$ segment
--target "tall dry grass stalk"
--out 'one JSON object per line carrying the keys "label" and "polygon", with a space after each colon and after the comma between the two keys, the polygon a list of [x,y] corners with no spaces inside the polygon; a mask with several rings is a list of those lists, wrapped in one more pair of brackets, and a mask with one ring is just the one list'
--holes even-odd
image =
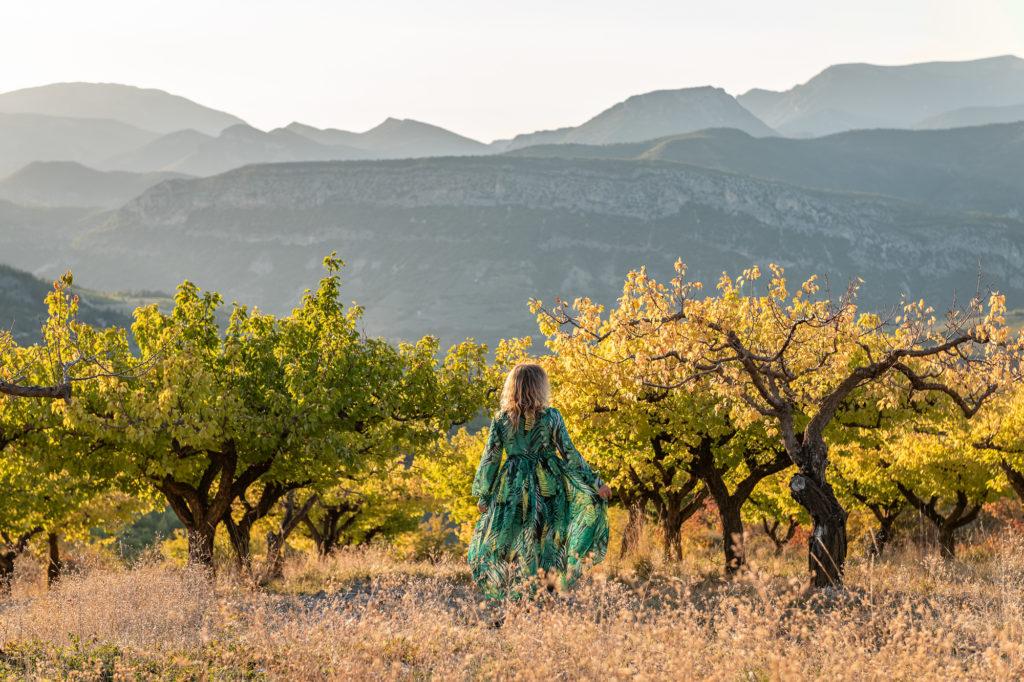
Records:
{"label": "tall dry grass stalk", "polygon": [[[26,679],[428,679],[525,679],[894,680],[1021,679],[1024,675],[1024,548],[1018,538],[1003,535],[966,548],[964,560],[947,564],[932,553],[909,549],[877,562],[851,561],[846,591],[808,595],[799,580],[757,572],[757,559],[779,561],[752,542],[754,570],[728,584],[686,564],[663,564],[655,557],[633,557],[600,565],[576,592],[535,603],[485,603],[471,583],[461,559],[401,563],[381,549],[342,552],[323,562],[305,556],[291,560],[276,591],[257,591],[229,575],[209,576],[152,562],[129,569],[99,567],[68,578],[50,592],[25,588],[0,602],[0,671],[9,678]],[[793,550],[778,568],[796,573],[804,558]]]}

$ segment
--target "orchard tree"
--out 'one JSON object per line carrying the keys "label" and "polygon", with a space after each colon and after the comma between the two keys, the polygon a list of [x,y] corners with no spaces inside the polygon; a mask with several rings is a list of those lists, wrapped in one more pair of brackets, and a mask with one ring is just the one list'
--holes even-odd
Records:
{"label": "orchard tree", "polygon": [[88,391],[96,381],[120,381],[140,366],[130,360],[123,329],[97,330],[77,320],[77,299],[67,292],[71,282],[69,274],[58,283],[45,301],[50,312],[43,329],[43,345],[21,348],[9,341],[3,345],[3,366],[16,367],[19,386],[42,386],[57,379],[67,389],[61,396],[65,402],[25,399],[51,396],[20,393],[0,396],[0,539],[0,583],[8,583],[16,556],[26,550],[33,538],[45,538],[49,560],[47,573],[50,583],[58,577],[61,565],[59,545],[61,539],[86,539],[94,528],[116,529],[117,524],[148,508],[149,500],[132,481],[116,476],[98,476],[86,460],[103,449],[86,435],[66,428],[62,414],[66,402],[76,401],[70,390],[72,382],[94,380],[84,385]]}
{"label": "orchard tree", "polygon": [[[603,338],[602,307],[586,299],[577,299],[571,317],[551,313],[539,302],[532,303],[542,331],[550,336],[548,345],[555,355],[549,359],[560,404],[569,406],[569,418],[579,419],[584,439],[593,439],[594,462],[602,472],[611,472],[611,482],[633,509],[630,522],[642,517],[643,507],[649,502],[657,511],[664,532],[666,557],[681,558],[681,523],[702,507],[705,495],[714,499],[719,516],[726,573],[734,573],[744,565],[742,509],[760,481],[791,466],[787,453],[760,424],[736,425],[730,404],[713,393],[706,379],[698,379],[681,390],[636,385],[636,359],[662,343],[656,332],[647,336],[625,336],[614,340]],[[568,323],[585,318],[588,324],[572,324],[564,331],[558,323]],[[627,524],[626,540],[636,531]]]}
{"label": "orchard tree", "polygon": [[986,502],[1003,494],[1005,490],[984,459],[961,435],[969,434],[970,430],[954,413],[948,419],[930,424],[931,428],[910,428],[891,444],[886,455],[889,460],[886,472],[894,478],[896,487],[910,505],[935,527],[942,556],[952,559],[955,555],[956,531],[975,521]]}
{"label": "orchard tree", "polygon": [[[436,501],[434,510],[439,513],[446,513],[450,521],[455,524],[459,539],[468,544],[479,515],[476,496],[472,495],[472,485],[487,439],[489,429],[485,427],[473,433],[462,426],[454,435],[437,443],[435,451],[428,457],[422,458],[414,464],[421,473],[427,491]],[[347,516],[357,511],[356,498],[350,497],[343,508],[338,509],[337,519],[329,519],[333,527],[342,522],[341,518],[342,512]]]}
{"label": "orchard tree", "polygon": [[[810,514],[812,525],[808,562],[814,587],[841,584],[847,551],[846,512],[828,480],[829,448],[825,433],[844,401],[857,388],[895,384],[906,390],[946,395],[965,417],[972,417],[998,389],[1016,378],[1016,344],[1010,343],[1003,315],[1004,299],[993,293],[986,308],[976,297],[964,309],[951,311],[941,327],[922,302],[910,303],[884,316],[859,313],[856,303],[857,286],[853,284],[840,296],[820,296],[815,277],[790,294],[781,268],[774,266],[765,295],[753,293],[761,272],[751,267],[736,281],[723,274],[716,295],[700,297],[701,284],[685,281],[685,267],[677,263],[678,276],[667,287],[648,278],[644,270],[629,274],[618,308],[605,320],[587,310],[575,312],[564,306],[554,311],[553,322],[582,330],[592,338],[594,356],[612,364],[630,360],[636,366],[636,383],[647,390],[684,391],[695,381],[706,378],[716,394],[734,405],[733,417],[740,428],[763,419],[771,436],[779,438],[797,470],[789,484],[793,496]],[[639,339],[649,340],[649,350],[625,356],[606,350]],[[890,399],[887,390],[878,400]]]}
{"label": "orchard tree", "polygon": [[977,419],[972,422],[973,431],[970,435],[967,447],[975,449],[987,462],[995,475],[1005,480],[1020,501],[1024,501],[1024,386],[1018,384],[1013,390],[1000,396],[985,407]]}
{"label": "orchard tree", "polygon": [[878,525],[869,538],[868,553],[878,557],[893,539],[895,522],[910,506],[898,487],[895,473],[891,468],[890,444],[918,423],[923,410],[930,410],[932,406],[928,400],[914,400],[912,395],[895,386],[895,391],[886,407],[880,407],[877,392],[872,397],[864,388],[853,391],[844,402],[828,431],[828,441],[832,450],[829,473],[834,482],[838,495],[848,507],[866,509],[873,515]]}
{"label": "orchard tree", "polygon": [[316,292],[306,292],[302,306],[284,319],[236,306],[223,337],[215,319],[222,299],[215,293],[202,293],[188,281],[179,288],[173,311],[165,315],[155,305],[137,311],[133,332],[143,361],[153,369],[131,382],[100,382],[92,400],[68,407],[70,422],[119,454],[117,466],[150,483],[165,498],[187,530],[190,562],[211,565],[215,530],[224,523],[240,563],[248,567],[252,524],[267,515],[290,491],[333,479],[342,471],[355,472],[412,451],[405,448],[444,432],[449,422],[475,409],[483,350],[469,342],[453,348],[440,366],[435,359],[436,341],[429,339],[397,349],[382,340],[366,338],[357,327],[363,311],[359,306],[344,307],[338,300],[341,261],[332,256],[324,261],[329,271]]}
{"label": "orchard tree", "polygon": [[[936,529],[942,555],[951,559],[955,554],[955,531],[973,522],[987,500],[1002,494],[1002,488],[981,453],[970,445],[978,425],[965,419],[961,411],[945,395],[894,388],[883,409],[863,391],[850,396],[831,428],[831,441],[835,457],[832,464],[839,490],[872,512],[880,524],[870,551],[879,555],[891,538],[894,521],[905,509],[915,509]],[[1000,394],[989,405],[1001,402]]]}

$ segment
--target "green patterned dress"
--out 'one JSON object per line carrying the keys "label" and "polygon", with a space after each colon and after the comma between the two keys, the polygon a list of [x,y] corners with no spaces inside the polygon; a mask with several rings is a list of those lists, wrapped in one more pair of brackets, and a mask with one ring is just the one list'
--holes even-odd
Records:
{"label": "green patterned dress", "polygon": [[[492,421],[486,446],[471,491],[487,508],[477,523],[469,546],[468,557],[474,579],[488,598],[519,598],[526,594],[533,595],[541,581],[550,586],[556,581],[564,588],[571,587],[581,575],[585,557],[595,564],[605,557],[608,541],[607,503],[596,493],[602,482],[571,442],[561,415],[555,408],[546,408],[530,429],[521,417],[518,429],[512,429],[508,416],[500,412]],[[502,463],[503,449],[507,456]]]}

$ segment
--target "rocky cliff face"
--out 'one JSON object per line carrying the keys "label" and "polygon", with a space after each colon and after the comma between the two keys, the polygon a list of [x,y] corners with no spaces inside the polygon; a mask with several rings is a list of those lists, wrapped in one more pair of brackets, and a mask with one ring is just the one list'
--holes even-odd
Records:
{"label": "rocky cliff face", "polygon": [[834,289],[844,288],[849,278],[860,276],[868,282],[861,300],[870,305],[895,302],[901,293],[934,301],[939,308],[951,301],[954,291],[974,293],[980,256],[986,279],[1014,297],[1024,291],[1024,224],[1013,220],[945,212],[879,196],[822,192],[721,172],[661,162],[482,157],[409,161],[281,164],[245,168],[213,178],[165,182],[123,207],[98,230],[78,239],[69,257],[77,275],[96,288],[171,288],[186,277],[228,298],[283,313],[319,278],[321,258],[335,249],[346,262],[344,296],[367,306],[366,330],[404,339],[432,331],[451,343],[470,335],[482,340],[535,333],[536,327],[526,307],[527,299],[586,296],[612,304],[629,269],[646,265],[654,276],[668,278],[677,257],[689,264],[691,275],[712,286],[722,271],[775,262],[787,266],[792,281],[813,273],[828,276]]}

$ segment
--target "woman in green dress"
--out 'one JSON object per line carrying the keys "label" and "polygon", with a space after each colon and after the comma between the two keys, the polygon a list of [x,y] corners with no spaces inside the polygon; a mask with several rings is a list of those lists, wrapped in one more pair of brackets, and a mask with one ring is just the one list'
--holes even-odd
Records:
{"label": "woman in green dress", "polygon": [[537,364],[520,363],[508,374],[501,397],[501,409],[492,419],[488,439],[472,487],[481,514],[467,551],[473,577],[487,597],[516,599],[526,594],[533,595],[542,583],[551,591],[557,585],[567,589],[581,576],[585,559],[596,564],[604,558],[608,541],[607,499],[612,494],[572,444],[560,412],[549,406],[550,387],[545,370]]}

